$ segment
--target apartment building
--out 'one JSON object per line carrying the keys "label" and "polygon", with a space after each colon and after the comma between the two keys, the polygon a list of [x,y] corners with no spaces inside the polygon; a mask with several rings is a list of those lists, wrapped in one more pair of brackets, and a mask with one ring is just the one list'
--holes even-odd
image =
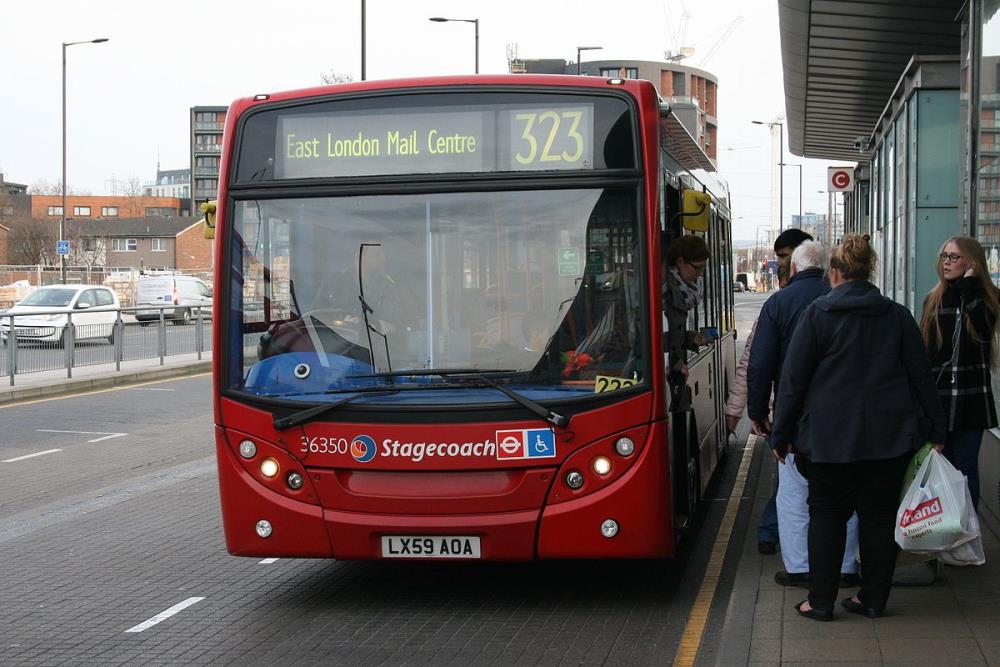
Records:
{"label": "apartment building", "polygon": [[193,216],[198,214],[198,206],[207,199],[217,198],[219,172],[222,149],[224,122],[228,106],[198,106],[190,108],[190,157],[192,185],[190,211]]}

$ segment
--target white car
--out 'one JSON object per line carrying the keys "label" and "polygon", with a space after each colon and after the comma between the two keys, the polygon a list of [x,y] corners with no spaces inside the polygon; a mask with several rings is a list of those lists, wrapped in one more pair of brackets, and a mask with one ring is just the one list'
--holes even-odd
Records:
{"label": "white car", "polygon": [[64,345],[69,337],[68,322],[72,319],[75,340],[106,339],[110,344],[114,342],[115,324],[119,318],[120,302],[114,291],[106,287],[90,285],[51,285],[36,289],[12,308],[0,314],[0,337],[6,342],[9,335],[12,314],[18,343],[27,341],[54,342]]}

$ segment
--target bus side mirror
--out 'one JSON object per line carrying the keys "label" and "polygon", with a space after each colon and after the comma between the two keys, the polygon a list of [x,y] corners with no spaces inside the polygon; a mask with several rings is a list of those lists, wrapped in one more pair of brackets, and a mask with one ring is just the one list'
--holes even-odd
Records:
{"label": "bus side mirror", "polygon": [[690,231],[707,232],[709,228],[709,214],[711,202],[711,194],[690,189],[683,192],[682,214],[683,228]]}
{"label": "bus side mirror", "polygon": [[203,226],[204,238],[209,239],[214,239],[215,235],[216,219],[217,202],[213,200],[207,200],[198,207],[205,217],[201,220]]}

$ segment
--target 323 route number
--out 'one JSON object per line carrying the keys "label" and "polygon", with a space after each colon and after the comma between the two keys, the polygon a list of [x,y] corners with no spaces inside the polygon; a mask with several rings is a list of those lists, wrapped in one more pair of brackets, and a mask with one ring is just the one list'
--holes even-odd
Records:
{"label": "323 route number", "polygon": [[513,112],[514,135],[519,132],[518,152],[513,155],[515,161],[524,167],[539,167],[546,163],[543,168],[576,168],[583,158],[583,167],[589,167],[590,148],[585,137],[590,134],[588,120],[585,116],[585,111],[581,109],[549,110]]}
{"label": "323 route number", "polygon": [[626,378],[597,375],[595,378],[595,393],[602,393],[610,391],[614,391],[625,388],[634,386],[639,383],[637,380]]}

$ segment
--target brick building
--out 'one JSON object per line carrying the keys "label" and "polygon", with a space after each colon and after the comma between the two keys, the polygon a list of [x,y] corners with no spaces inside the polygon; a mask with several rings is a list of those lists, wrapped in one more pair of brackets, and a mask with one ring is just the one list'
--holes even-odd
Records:
{"label": "brick building", "polygon": [[90,220],[80,219],[66,221],[67,237],[71,242],[71,252],[67,262],[72,265],[127,267],[142,269],[206,270],[212,266],[212,240],[204,238],[200,219],[189,217],[155,217]]}
{"label": "brick building", "polygon": [[[67,219],[85,219],[156,217],[163,217],[188,215],[183,209],[181,199],[176,197],[119,196],[102,195],[66,195]],[[30,195],[30,214],[32,218],[59,220],[62,214],[62,195]]]}

